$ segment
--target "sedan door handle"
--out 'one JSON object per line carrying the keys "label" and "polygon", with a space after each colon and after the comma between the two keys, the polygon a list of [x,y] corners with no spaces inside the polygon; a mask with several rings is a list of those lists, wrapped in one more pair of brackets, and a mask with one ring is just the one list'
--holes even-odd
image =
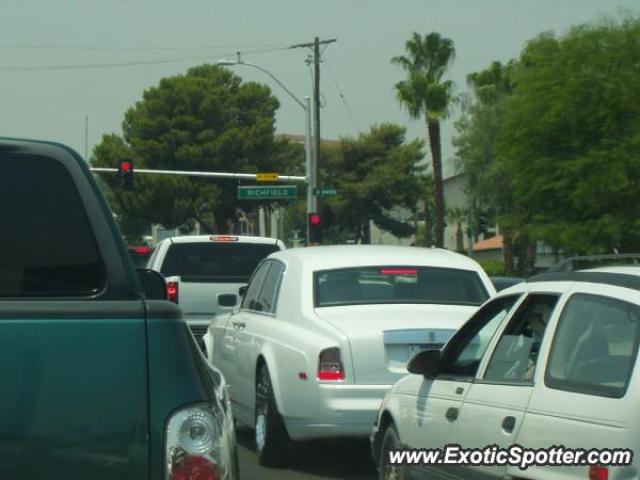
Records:
{"label": "sedan door handle", "polygon": [[515,417],[511,416],[508,416],[504,418],[502,423],[502,427],[506,432],[511,433],[513,432],[515,425],[516,421]]}
{"label": "sedan door handle", "polygon": [[242,329],[246,327],[246,323],[241,321],[234,321],[232,323],[235,329]]}
{"label": "sedan door handle", "polygon": [[450,407],[447,411],[445,415],[447,419],[451,421],[455,421],[458,417],[459,409],[454,407]]}

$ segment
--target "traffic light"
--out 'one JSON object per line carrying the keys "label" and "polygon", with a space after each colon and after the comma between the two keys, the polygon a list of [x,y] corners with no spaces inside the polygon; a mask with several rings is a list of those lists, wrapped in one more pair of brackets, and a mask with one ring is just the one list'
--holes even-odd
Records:
{"label": "traffic light", "polygon": [[308,216],[309,243],[313,244],[317,244],[321,243],[322,239],[322,219],[320,213],[309,213]]}
{"label": "traffic light", "polygon": [[133,190],[134,182],[134,164],[132,159],[124,159],[119,162],[118,169],[118,175],[120,183],[120,187],[124,190]]}
{"label": "traffic light", "polygon": [[486,212],[480,212],[478,219],[478,231],[483,234],[487,233],[488,221],[488,216]]}

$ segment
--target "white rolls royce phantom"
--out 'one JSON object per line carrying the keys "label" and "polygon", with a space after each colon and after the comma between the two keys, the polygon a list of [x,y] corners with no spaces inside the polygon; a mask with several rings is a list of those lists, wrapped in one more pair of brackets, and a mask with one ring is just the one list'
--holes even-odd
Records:
{"label": "white rolls royce phantom", "polygon": [[385,393],[406,371],[406,363],[420,350],[442,346],[461,325],[495,291],[489,278],[476,262],[464,256],[444,250],[427,248],[350,245],[291,249],[272,254],[259,264],[243,294],[242,302],[231,313],[215,316],[204,339],[208,359],[223,372],[228,383],[236,420],[255,428],[258,459],[264,465],[282,464],[288,440],[350,436],[368,437]]}

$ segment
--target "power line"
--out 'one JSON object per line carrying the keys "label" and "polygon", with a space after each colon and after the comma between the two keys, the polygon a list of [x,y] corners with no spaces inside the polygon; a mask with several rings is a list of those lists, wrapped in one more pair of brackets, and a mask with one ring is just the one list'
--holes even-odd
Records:
{"label": "power line", "polygon": [[197,60],[210,59],[210,55],[206,57],[200,56],[199,57],[168,59],[161,59],[142,61],[121,62],[107,63],[81,64],[51,65],[25,66],[0,67],[0,72],[40,71],[43,70],[73,70],[88,69],[111,68],[148,65],[188,62]]}
{"label": "power line", "polygon": [[290,48],[283,45],[233,45],[219,46],[209,45],[197,46],[193,45],[189,46],[105,46],[87,45],[83,46],[73,45],[59,45],[25,44],[0,44],[0,48],[5,49],[27,49],[58,50],[107,50],[105,51],[120,50],[152,51],[163,50],[161,51],[171,50],[212,50],[227,49],[236,51],[239,49],[261,49],[265,48],[284,49]]}
{"label": "power line", "polygon": [[331,67],[329,63],[325,60],[326,65],[331,78],[332,78],[335,87],[349,115],[354,127],[355,127],[356,131],[361,132],[352,110],[349,105],[344,94],[343,93],[334,75]]}
{"label": "power line", "polygon": [[[173,58],[157,59],[133,61],[83,64],[42,65],[28,66],[8,66],[0,67],[0,72],[16,72],[31,71],[54,70],[74,70],[91,69],[114,68],[137,66],[167,64],[206,60],[210,60],[211,56],[204,56]],[[276,48],[256,50],[243,52],[249,54],[257,54],[285,50],[289,47],[282,47]],[[224,56],[228,56],[237,52],[227,52],[222,54],[218,53],[217,55]]]}

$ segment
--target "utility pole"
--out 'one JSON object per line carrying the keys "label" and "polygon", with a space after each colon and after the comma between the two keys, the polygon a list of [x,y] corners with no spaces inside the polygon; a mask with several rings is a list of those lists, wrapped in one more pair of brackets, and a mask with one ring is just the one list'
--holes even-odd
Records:
{"label": "utility pole", "polygon": [[315,167],[316,183],[318,179],[318,172],[320,168],[321,159],[320,154],[321,145],[320,124],[320,47],[319,38],[315,36],[314,47],[314,111],[315,133],[315,140],[316,162]]}
{"label": "utility pole", "polygon": [[[320,46],[336,42],[338,39],[333,39],[321,40],[316,36],[313,42],[293,45],[288,48],[312,48],[313,52],[314,78],[313,98],[314,114],[314,150],[312,156],[313,165],[310,172],[313,180],[308,188],[317,187],[319,176],[320,150],[321,146],[320,119],[320,69],[321,57]],[[313,201],[314,211],[317,211],[317,198],[314,194]]]}

